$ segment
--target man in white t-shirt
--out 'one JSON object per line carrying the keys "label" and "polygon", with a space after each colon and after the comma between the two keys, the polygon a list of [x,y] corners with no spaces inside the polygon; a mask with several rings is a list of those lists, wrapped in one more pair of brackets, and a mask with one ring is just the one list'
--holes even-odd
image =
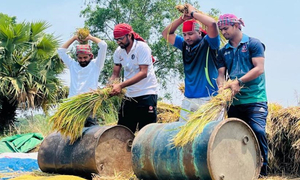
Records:
{"label": "man in white t-shirt", "polygon": [[[99,48],[97,58],[93,59],[94,56],[91,50],[91,47],[87,44],[81,44],[76,46],[76,52],[77,62],[73,59],[67,54],[67,50],[70,45],[76,40],[80,43],[81,41],[79,40],[77,34],[70,39],[57,50],[59,56],[68,68],[70,72],[70,77],[71,81],[70,85],[68,98],[77,95],[88,92],[92,90],[96,90],[98,86],[98,81],[100,73],[104,65],[105,58],[106,56],[107,46],[106,42],[100,39],[89,34],[87,38],[84,41],[90,40],[97,44]],[[89,117],[85,126],[95,125],[93,124],[97,123]]]}
{"label": "man in white t-shirt", "polygon": [[112,80],[119,78],[122,66],[124,69],[124,81],[118,84],[114,84],[110,95],[116,95],[120,93],[122,89],[126,87],[126,93],[121,105],[118,118],[118,124],[126,126],[133,132],[140,129],[150,123],[155,123],[157,119],[157,80],[154,71],[153,65],[154,59],[151,54],[151,49],[139,35],[135,33],[130,25],[126,24],[117,24],[114,29],[114,37],[119,46],[116,50],[113,57],[115,65],[113,69],[113,73],[111,79]]}
{"label": "man in white t-shirt", "polygon": [[97,58],[93,59],[93,55],[91,51],[91,47],[87,44],[76,45],[76,50],[77,62],[73,59],[67,54],[67,50],[70,45],[76,40],[79,42],[77,35],[75,35],[57,50],[59,56],[68,68],[69,67],[71,83],[70,82],[69,97],[70,97],[87,92],[91,90],[96,90],[98,86],[98,81],[100,73],[104,65],[105,58],[106,56],[107,46],[106,42],[96,37],[89,35],[85,40],[90,40],[97,44],[99,48]]}

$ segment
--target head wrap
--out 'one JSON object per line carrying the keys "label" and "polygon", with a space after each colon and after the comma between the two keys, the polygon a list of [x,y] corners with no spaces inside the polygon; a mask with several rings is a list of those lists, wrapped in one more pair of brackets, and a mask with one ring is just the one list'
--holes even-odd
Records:
{"label": "head wrap", "polygon": [[[132,34],[134,39],[138,41],[141,41],[146,42],[138,33],[134,32],[132,28],[129,24],[123,23],[116,25],[113,32],[115,40],[117,38],[119,38],[126,35],[131,33]],[[154,64],[155,60],[154,57],[152,55],[152,61]]]}
{"label": "head wrap", "polygon": [[238,23],[240,25],[239,28],[241,28],[241,25],[245,27],[244,22],[241,18],[239,20],[235,15],[231,14],[223,14],[225,15],[220,15],[218,22],[218,25],[219,27],[223,25],[235,25],[233,24]]}
{"label": "head wrap", "polygon": [[189,21],[185,21],[183,24],[182,32],[183,30],[183,32],[196,31],[200,31],[206,35],[208,33],[203,29],[202,29],[199,23],[200,22],[198,22],[195,20],[187,20]]}
{"label": "head wrap", "polygon": [[77,45],[76,48],[76,56],[79,54],[87,54],[91,56],[91,59],[93,59],[93,55],[91,49],[91,47],[87,44],[83,44],[85,45]]}
{"label": "head wrap", "polygon": [[114,38],[118,38],[126,35],[132,33],[134,38],[134,39],[145,42],[145,41],[139,34],[135,33],[130,25],[125,23],[121,23],[123,24],[119,24],[115,26],[113,33],[114,34]]}

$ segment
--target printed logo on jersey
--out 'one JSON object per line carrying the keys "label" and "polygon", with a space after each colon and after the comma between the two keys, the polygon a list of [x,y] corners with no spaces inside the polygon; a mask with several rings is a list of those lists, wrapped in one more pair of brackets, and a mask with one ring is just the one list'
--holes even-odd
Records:
{"label": "printed logo on jersey", "polygon": [[242,48],[241,52],[247,52],[247,43],[245,43]]}
{"label": "printed logo on jersey", "polygon": [[154,113],[153,106],[149,106],[148,113]]}
{"label": "printed logo on jersey", "polygon": [[132,61],[135,57],[135,55],[133,53],[131,56]]}
{"label": "printed logo on jersey", "polygon": [[224,56],[225,56],[230,54],[230,51],[225,51]]}

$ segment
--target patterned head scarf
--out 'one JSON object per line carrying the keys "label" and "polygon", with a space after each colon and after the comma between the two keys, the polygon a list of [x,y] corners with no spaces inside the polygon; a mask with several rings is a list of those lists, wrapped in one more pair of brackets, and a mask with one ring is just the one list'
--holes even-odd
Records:
{"label": "patterned head scarf", "polygon": [[[132,33],[135,40],[140,41],[146,42],[138,33],[134,32],[132,28],[129,24],[123,23],[116,25],[113,32],[115,40],[117,38],[119,38],[128,34]],[[152,61],[154,64],[155,60],[154,57],[152,55]]]}
{"label": "patterned head scarf", "polygon": [[223,25],[235,25],[233,24],[238,23],[239,25],[240,30],[241,28],[241,24],[243,27],[244,25],[245,27],[244,22],[241,18],[239,20],[235,15],[231,14],[223,14],[225,15],[220,15],[219,19],[218,24],[219,27]]}
{"label": "patterned head scarf", "polygon": [[86,54],[90,55],[91,59],[93,59],[93,55],[91,49],[91,47],[87,44],[83,44],[85,45],[77,45],[76,48],[76,56],[79,54]]}
{"label": "patterned head scarf", "polygon": [[185,21],[183,24],[183,26],[182,30],[185,34],[185,32],[194,31],[199,31],[199,30],[206,35],[207,33],[206,31],[202,29],[199,23],[200,22],[198,22],[195,20],[187,20],[189,21]]}

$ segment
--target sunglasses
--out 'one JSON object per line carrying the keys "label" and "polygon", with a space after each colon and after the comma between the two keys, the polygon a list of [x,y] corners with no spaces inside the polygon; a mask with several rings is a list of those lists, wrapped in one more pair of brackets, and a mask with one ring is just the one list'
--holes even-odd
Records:
{"label": "sunglasses", "polygon": [[115,38],[114,40],[118,42],[118,41],[122,41],[127,35],[124,36],[119,38]]}

